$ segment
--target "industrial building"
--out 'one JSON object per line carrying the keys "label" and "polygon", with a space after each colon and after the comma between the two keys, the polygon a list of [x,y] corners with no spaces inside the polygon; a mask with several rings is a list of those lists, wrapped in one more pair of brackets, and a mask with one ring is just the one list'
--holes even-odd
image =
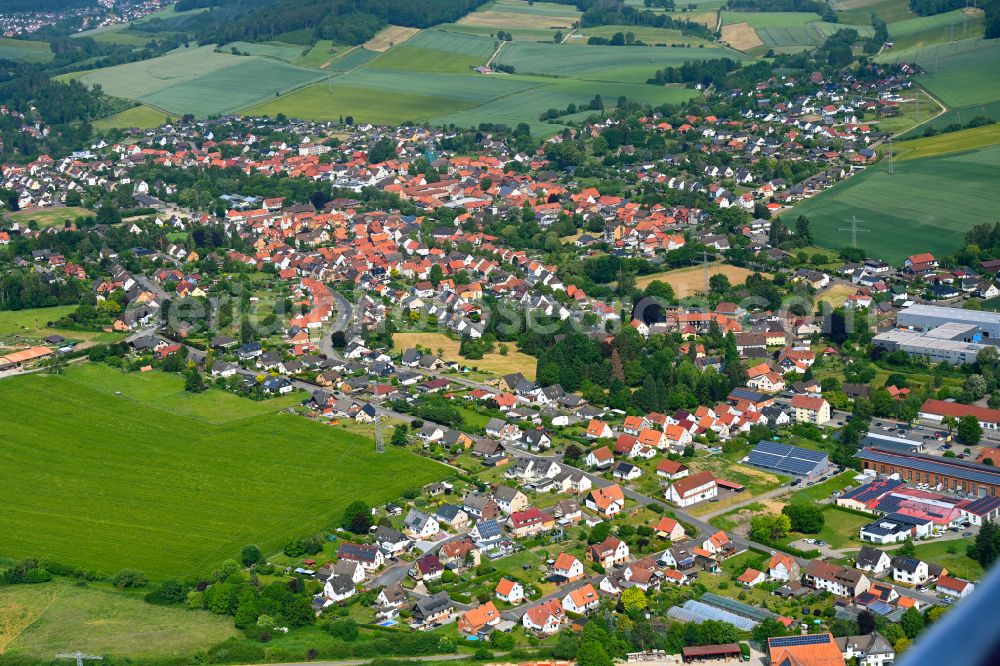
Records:
{"label": "industrial building", "polygon": [[765,440],[761,440],[744,460],[751,465],[808,479],[813,479],[819,477],[829,469],[829,460],[826,453]]}
{"label": "industrial building", "polygon": [[902,453],[898,451],[878,448],[864,448],[855,455],[862,461],[863,469],[881,475],[889,475],[898,474],[900,479],[908,483],[928,483],[931,488],[967,494],[976,497],[996,497],[1000,484],[1000,468],[968,462],[958,459],[945,458],[915,453]]}
{"label": "industrial building", "polygon": [[933,363],[945,362],[955,365],[975,362],[979,351],[989,344],[1000,343],[1000,314],[929,305],[917,304],[898,312],[896,322],[898,328],[876,335],[873,341],[876,345],[890,351],[900,350],[911,354],[923,356]]}
{"label": "industrial building", "polygon": [[983,338],[1000,339],[1000,313],[970,310],[958,308],[921,304],[916,304],[900,311],[897,315],[897,326],[918,331],[928,331],[946,324],[959,324],[977,327],[981,333]]}

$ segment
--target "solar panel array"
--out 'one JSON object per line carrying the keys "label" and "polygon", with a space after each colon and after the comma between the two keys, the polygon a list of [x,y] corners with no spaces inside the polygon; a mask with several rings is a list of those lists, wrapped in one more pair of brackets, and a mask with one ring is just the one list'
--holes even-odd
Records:
{"label": "solar panel array", "polygon": [[829,634],[817,634],[813,635],[803,635],[782,637],[778,637],[769,639],[769,645],[772,647],[785,647],[826,644],[830,642],[831,638]]}
{"label": "solar panel array", "polygon": [[863,449],[856,454],[860,459],[878,463],[882,463],[935,474],[949,476],[969,481],[996,485],[1000,484],[1000,472],[987,472],[956,463],[937,462],[912,456],[898,456],[871,449]]}
{"label": "solar panel array", "polygon": [[738,601],[710,593],[704,593],[701,598],[700,601],[749,618],[760,621],[777,618],[778,615],[762,608],[745,604]]}
{"label": "solar panel array", "polygon": [[826,463],[826,457],[825,453],[765,440],[759,442],[748,455],[748,462],[753,465],[801,476],[812,474],[818,467]]}

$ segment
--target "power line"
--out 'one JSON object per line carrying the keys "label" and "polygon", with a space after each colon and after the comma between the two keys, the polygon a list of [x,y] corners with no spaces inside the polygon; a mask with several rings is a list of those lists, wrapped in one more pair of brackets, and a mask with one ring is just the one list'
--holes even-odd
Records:
{"label": "power line", "polygon": [[859,221],[856,217],[856,215],[852,215],[851,220],[843,220],[846,222],[850,222],[851,226],[850,227],[840,228],[837,230],[844,231],[851,231],[851,247],[857,247],[857,234],[859,231],[864,232],[870,231],[866,229],[859,229],[857,225]]}
{"label": "power line", "polygon": [[74,653],[65,653],[54,655],[60,659],[74,659],[78,666],[84,666],[85,660],[103,660],[102,656],[89,655],[78,650]]}

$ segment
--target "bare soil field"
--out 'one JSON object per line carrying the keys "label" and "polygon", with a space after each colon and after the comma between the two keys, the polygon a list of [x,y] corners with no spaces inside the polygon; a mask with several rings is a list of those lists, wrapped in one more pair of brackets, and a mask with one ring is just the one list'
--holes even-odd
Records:
{"label": "bare soil field", "polygon": [[382,52],[386,51],[391,47],[407,41],[415,35],[420,32],[420,28],[415,28],[390,25],[382,30],[372,38],[363,44],[363,48],[373,51]]}
{"label": "bare soil field", "polygon": [[[705,291],[704,266],[692,266],[680,269],[641,276],[636,281],[638,288],[645,288],[650,282],[657,281],[666,282],[671,286],[678,297],[686,297]],[[742,284],[753,271],[747,269],[726,264],[716,264],[709,265],[709,275],[725,274],[733,285]]]}
{"label": "bare soil field", "polygon": [[745,51],[755,47],[763,45],[763,42],[757,34],[753,27],[746,23],[738,23],[730,25],[724,25],[722,29],[722,40],[732,47],[741,51]]}
{"label": "bare soil field", "polygon": [[453,360],[464,365],[500,375],[519,372],[529,379],[534,380],[537,362],[532,356],[516,351],[513,344],[507,344],[510,349],[506,356],[496,353],[486,354],[483,359],[466,359],[459,354],[460,341],[454,340],[442,333],[416,332],[395,333],[393,338],[396,349],[401,351],[419,345],[437,355],[439,349],[443,351],[442,358],[449,361]]}

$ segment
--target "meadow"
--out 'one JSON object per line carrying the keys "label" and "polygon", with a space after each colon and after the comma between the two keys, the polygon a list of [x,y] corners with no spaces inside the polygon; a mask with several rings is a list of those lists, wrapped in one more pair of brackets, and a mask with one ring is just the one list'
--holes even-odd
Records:
{"label": "meadow", "polygon": [[81,587],[69,582],[58,580],[44,584],[12,586],[0,589],[0,654],[15,658],[22,656],[48,660],[54,653],[80,650],[87,653],[139,659],[147,658],[182,657],[238,634],[229,618],[205,612],[148,604],[138,597],[92,585]]}
{"label": "meadow", "polygon": [[895,166],[895,175],[889,176],[885,163],[880,163],[796,206],[793,211],[794,216],[804,215],[810,219],[817,244],[837,250],[849,244],[849,234],[841,230],[853,214],[859,219],[858,245],[872,255],[893,263],[900,263],[905,257],[918,252],[930,252],[936,255],[946,255],[960,248],[965,231],[986,219],[992,219],[995,209],[993,201],[983,193],[1000,181],[1000,147],[995,146],[960,153],[900,161]]}
{"label": "meadow", "polygon": [[95,217],[95,212],[79,207],[50,207],[46,208],[24,209],[4,215],[8,221],[23,224],[33,221],[37,222],[40,227],[61,226],[68,220],[72,221],[79,217]]}
{"label": "meadow", "polygon": [[249,543],[258,543],[265,553],[277,552],[288,538],[305,536],[330,526],[347,504],[357,498],[375,504],[398,497],[401,492],[447,476],[446,468],[407,451],[391,448],[379,456],[368,438],[294,415],[265,413],[246,417],[230,405],[218,406],[215,391],[188,397],[190,404],[177,406],[182,379],[170,376],[171,386],[136,386],[115,369],[73,367],[63,375],[20,376],[0,381],[0,440],[6,480],[0,487],[0,558],[42,557],[111,574],[126,567],[139,569],[154,579],[205,573]]}
{"label": "meadow", "polygon": [[169,115],[157,109],[144,105],[138,105],[103,119],[95,120],[92,124],[96,131],[106,131],[113,128],[132,128],[145,129],[157,127],[162,124],[168,119]]}
{"label": "meadow", "polygon": [[967,547],[973,543],[973,539],[949,540],[940,539],[916,544],[916,556],[926,561],[938,564],[947,568],[950,575],[973,581],[981,580],[984,572],[981,564],[967,555]]}
{"label": "meadow", "polygon": [[400,351],[419,345],[437,355],[439,349],[443,351],[442,358],[485,371],[500,374],[519,372],[529,379],[534,379],[537,363],[535,357],[516,351],[513,344],[508,344],[510,350],[506,356],[496,352],[484,355],[484,359],[466,359],[459,355],[460,341],[455,340],[442,333],[418,332],[401,332],[393,335],[393,346]]}

